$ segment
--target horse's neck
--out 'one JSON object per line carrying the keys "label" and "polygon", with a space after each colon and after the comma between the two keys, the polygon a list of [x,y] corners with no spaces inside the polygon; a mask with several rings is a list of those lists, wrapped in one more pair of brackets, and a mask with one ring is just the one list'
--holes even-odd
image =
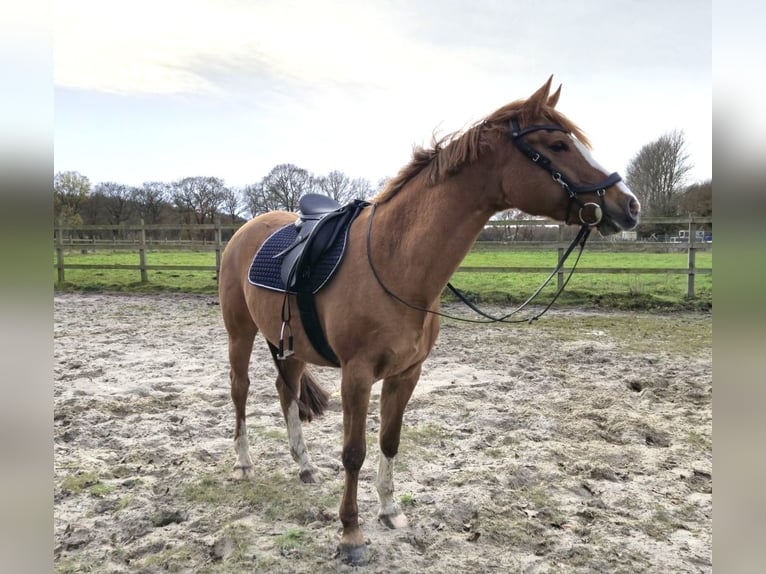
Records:
{"label": "horse's neck", "polygon": [[376,243],[382,247],[382,252],[393,267],[389,272],[401,278],[401,292],[418,299],[412,303],[431,304],[439,297],[450,277],[471,248],[478,235],[495,210],[480,203],[482,183],[453,176],[445,182],[426,189],[404,189],[380,207],[381,225],[373,224],[373,229],[378,232]]}

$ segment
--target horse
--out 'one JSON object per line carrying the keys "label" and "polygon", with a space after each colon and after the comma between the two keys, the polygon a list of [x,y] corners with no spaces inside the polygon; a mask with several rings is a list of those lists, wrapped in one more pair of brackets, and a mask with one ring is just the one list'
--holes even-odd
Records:
{"label": "horse", "polygon": [[372,385],[381,380],[378,469],[375,482],[379,503],[378,518],[387,528],[402,529],[409,524],[394,496],[393,463],[398,452],[403,414],[439,332],[440,294],[490,218],[497,212],[515,208],[529,214],[593,228],[606,235],[637,226],[641,203],[616,173],[610,175],[592,157],[588,139],[577,125],[555,109],[562,87],[551,93],[552,76],[528,98],[512,101],[464,130],[433,140],[431,148],[415,147],[411,159],[360,212],[348,230],[346,252],[333,278],[315,296],[316,312],[326,340],[337,358],[336,365],[313,347],[297,313],[292,317],[293,353],[283,357],[274,350],[284,336],[284,305],[295,309],[296,297],[250,284],[246,275],[254,255],[271,233],[296,221],[296,213],[273,211],[256,216],[235,232],[222,255],[219,278],[219,302],[228,336],[231,394],[235,415],[234,448],[236,455],[233,478],[246,479],[255,476],[246,429],[246,402],[250,383],[248,371],[254,340],[258,331],[266,339],[277,367],[277,390],[287,429],[289,447],[303,484],[319,480],[303,438],[301,422],[322,414],[329,398],[305,365],[340,366],[343,426],[342,449],[344,488],[338,512],[342,528],[338,550],[345,563],[362,564],[368,553],[358,516],[357,489],[360,470],[366,457],[366,422]]}

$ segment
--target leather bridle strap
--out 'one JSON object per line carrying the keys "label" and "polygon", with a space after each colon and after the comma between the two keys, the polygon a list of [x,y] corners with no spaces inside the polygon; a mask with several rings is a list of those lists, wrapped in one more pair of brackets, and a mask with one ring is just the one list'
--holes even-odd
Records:
{"label": "leather bridle strap", "polygon": [[[570,200],[570,207],[566,213],[570,213],[572,202],[579,205],[579,217],[581,225],[594,226],[599,224],[603,216],[604,208],[604,197],[606,189],[622,180],[621,176],[616,171],[600,182],[589,185],[576,185],[559,170],[557,170],[550,159],[527,143],[523,136],[536,131],[559,131],[569,134],[571,133],[559,125],[551,124],[535,125],[522,129],[519,125],[515,117],[510,120],[510,137],[515,146],[534,163],[551,174],[552,178],[560,185],[567,194]],[[595,193],[599,199],[599,203],[582,201],[579,194]],[[589,206],[593,208],[595,215],[594,219],[586,218],[584,212]]]}

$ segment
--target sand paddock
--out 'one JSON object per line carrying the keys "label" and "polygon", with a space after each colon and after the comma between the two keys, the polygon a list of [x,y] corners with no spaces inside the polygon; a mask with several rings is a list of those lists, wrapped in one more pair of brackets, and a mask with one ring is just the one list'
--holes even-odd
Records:
{"label": "sand paddock", "polygon": [[[402,442],[394,476],[396,492],[409,518],[409,528],[391,532],[378,523],[375,489],[378,384],[374,389],[368,424],[368,453],[359,485],[360,518],[370,543],[370,562],[354,572],[712,572],[712,315],[554,311],[535,324],[490,326],[446,322],[405,416]],[[328,413],[304,427],[304,435],[322,481],[317,485],[301,485],[290,454],[274,382],[276,373],[265,345],[258,339],[253,355],[247,427],[259,475],[249,483],[232,482],[234,414],[229,396],[225,333],[215,297],[180,295],[122,295],[60,293],[54,298],[54,558],[57,572],[351,572],[335,558],[340,527],[337,512],[343,482],[339,377],[333,369],[312,369],[332,397]]]}

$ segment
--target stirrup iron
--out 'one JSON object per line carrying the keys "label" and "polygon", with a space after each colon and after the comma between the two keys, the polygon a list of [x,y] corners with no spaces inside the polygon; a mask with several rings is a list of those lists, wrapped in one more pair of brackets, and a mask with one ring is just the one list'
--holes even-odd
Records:
{"label": "stirrup iron", "polygon": [[[291,327],[288,320],[283,320],[280,333],[280,337],[277,355],[277,359],[283,360],[294,354],[293,345],[293,336]],[[284,337],[286,328],[288,332],[287,345],[287,351],[284,345],[285,342]]]}

